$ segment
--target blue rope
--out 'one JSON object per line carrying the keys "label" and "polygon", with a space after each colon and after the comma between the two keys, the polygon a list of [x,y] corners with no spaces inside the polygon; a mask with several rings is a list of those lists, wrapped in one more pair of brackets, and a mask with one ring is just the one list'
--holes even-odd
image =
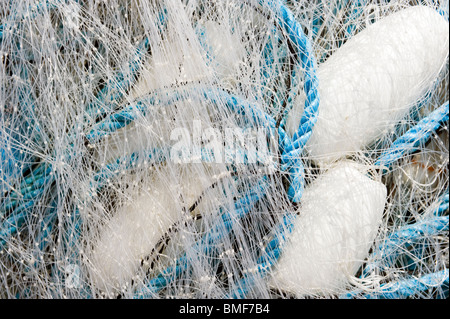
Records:
{"label": "blue rope", "polygon": [[[138,118],[146,116],[152,111],[151,106],[160,105],[167,106],[194,97],[205,99],[217,106],[226,106],[237,115],[246,116],[251,120],[262,125],[269,125],[270,128],[275,128],[275,121],[267,114],[254,105],[236,96],[230,94],[223,89],[196,87],[185,90],[157,91],[140,98],[127,106],[120,111],[111,115],[95,125],[85,137],[92,144],[96,143],[106,136],[126,126]],[[278,131],[285,138],[285,132]],[[286,139],[280,141],[286,144]]]}
{"label": "blue rope", "polygon": [[405,251],[408,247],[412,246],[413,242],[425,236],[431,236],[444,231],[448,231],[449,227],[449,216],[438,216],[418,222],[414,224],[404,226],[391,234],[383,241],[369,258],[369,260],[374,260],[374,262],[369,263],[363,270],[361,277],[365,278],[377,269],[383,270],[390,267],[395,264],[395,262],[400,254]]}
{"label": "blue rope", "polygon": [[449,118],[449,103],[448,101],[421,120],[393,143],[390,148],[383,152],[375,164],[382,167],[386,170],[395,162],[407,154],[409,154],[419,149],[419,146],[424,144],[436,130],[447,122]]}
{"label": "blue rope", "polygon": [[420,296],[420,293],[424,293],[429,291],[434,288],[439,288],[443,287],[444,295],[438,295],[437,298],[448,298],[449,276],[449,270],[445,269],[437,272],[428,274],[418,278],[413,277],[408,279],[384,284],[377,288],[377,292],[363,293],[360,291],[354,291],[341,296],[340,299],[350,299],[358,297],[364,299],[404,299]]}
{"label": "blue rope", "polygon": [[[303,163],[300,156],[307,141],[311,135],[313,127],[317,120],[318,114],[319,99],[318,92],[318,80],[316,74],[316,64],[309,39],[304,34],[301,27],[295,20],[289,9],[281,1],[269,1],[265,2],[259,1],[263,6],[267,6],[276,13],[279,23],[287,34],[297,52],[296,58],[299,59],[304,70],[305,81],[304,86],[306,97],[304,112],[301,118],[299,127],[293,136],[292,143],[286,144],[283,150],[281,159],[284,169],[289,171],[290,175],[290,184],[288,192],[289,198],[295,203],[299,202],[303,193],[304,183],[304,172]],[[297,216],[288,212],[284,217],[281,225],[278,225],[278,231],[276,236],[266,247],[262,255],[258,260],[257,274],[247,275],[240,281],[238,290],[231,293],[232,298],[245,297],[255,281],[257,276],[261,276],[278,260],[281,251],[280,242],[280,238],[284,238],[286,231],[289,233],[293,230],[293,219]]]}
{"label": "blue rope", "polygon": [[433,214],[436,216],[442,216],[443,213],[449,210],[449,193],[448,188],[446,192],[438,199],[439,205],[434,211]]}
{"label": "blue rope", "polygon": [[311,135],[313,127],[317,120],[318,116],[319,97],[318,90],[318,79],[316,73],[317,68],[311,44],[307,36],[303,33],[302,28],[295,19],[291,11],[280,1],[270,0],[268,1],[260,1],[261,6],[265,7],[269,10],[275,12],[278,23],[285,33],[291,42],[296,54],[295,58],[301,66],[304,71],[304,84],[303,88],[306,95],[305,105],[299,126],[292,138],[293,142],[291,146],[286,147],[282,154],[282,161],[289,173],[291,180],[288,195],[293,202],[299,203],[304,188],[303,177],[304,172],[303,165],[300,156],[306,143]]}

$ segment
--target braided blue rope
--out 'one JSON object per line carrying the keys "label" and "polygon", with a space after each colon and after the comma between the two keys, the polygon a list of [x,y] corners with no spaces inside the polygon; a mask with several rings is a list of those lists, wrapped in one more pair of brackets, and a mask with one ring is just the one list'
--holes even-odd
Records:
{"label": "braided blue rope", "polygon": [[449,193],[448,188],[446,192],[438,199],[439,205],[433,212],[433,215],[437,216],[441,216],[445,211],[449,210]]}
{"label": "braided blue rope", "polygon": [[[319,103],[318,90],[318,81],[316,73],[316,63],[313,56],[311,44],[308,39],[303,33],[300,26],[296,22],[287,8],[281,6],[282,10],[281,14],[284,19],[282,23],[292,42],[296,45],[301,63],[304,70],[305,81],[304,82],[304,90],[306,95],[305,108],[300,123],[299,127],[292,137],[295,147],[299,148],[304,146],[304,143],[296,144],[297,139],[312,131],[312,129],[317,120]],[[288,149],[285,151],[288,152],[292,150]]]}
{"label": "braided blue rope", "polygon": [[[139,99],[128,105],[120,111],[109,116],[92,127],[86,138],[91,144],[95,144],[105,136],[110,134],[126,126],[138,118],[146,116],[152,111],[151,106],[160,105],[166,106],[180,102],[192,97],[205,99],[217,106],[225,106],[238,115],[247,115],[250,120],[263,125],[269,125],[270,128],[275,128],[275,121],[267,114],[256,106],[250,103],[221,89],[211,88],[195,87],[186,90],[156,91]],[[285,132],[281,135],[285,138]]]}
{"label": "braided blue rope", "polygon": [[444,296],[437,296],[437,298],[448,298],[449,276],[449,270],[446,269],[441,271],[425,275],[419,278],[413,277],[405,280],[384,284],[377,288],[377,292],[367,293],[363,293],[360,291],[353,291],[339,297],[341,299],[349,299],[357,297],[364,299],[403,299],[417,297],[421,293],[429,291],[434,288],[444,287]]}
{"label": "braided blue rope", "polygon": [[107,165],[94,174],[94,178],[93,179],[95,183],[91,188],[97,191],[101,190],[106,183],[120,172],[134,168],[141,163],[147,162],[149,164],[157,163],[161,163],[165,161],[167,157],[168,150],[156,149],[156,148],[145,152],[133,153],[129,155],[118,158],[116,161]]}
{"label": "braided blue rope", "polygon": [[[50,175],[40,178],[36,184],[32,184],[26,187],[22,188],[20,193],[13,192],[13,194],[8,197],[8,201],[1,207],[2,221],[0,225],[0,249],[2,249],[8,242],[11,237],[17,233],[24,224],[28,215],[32,213],[34,205],[39,202],[39,198],[44,192],[49,183],[53,180],[53,175],[49,174]],[[10,214],[6,215],[8,210],[12,210]]]}
{"label": "braided blue rope", "polygon": [[[296,57],[304,70],[304,89],[306,96],[305,107],[298,129],[293,136],[291,143],[286,143],[282,153],[281,161],[283,170],[288,170],[290,174],[290,184],[288,192],[289,198],[295,203],[299,202],[303,193],[304,183],[304,170],[303,163],[300,156],[306,143],[311,135],[313,127],[317,120],[318,114],[319,99],[318,92],[318,81],[316,73],[316,64],[309,39],[304,34],[301,27],[295,20],[289,9],[281,1],[271,1],[265,2],[259,1],[263,6],[267,5],[269,9],[274,10],[278,18],[278,22],[291,40],[297,53]],[[251,288],[257,277],[263,275],[278,259],[281,253],[280,238],[284,238],[286,234],[291,232],[293,228],[293,222],[295,215],[288,212],[283,218],[282,224],[278,225],[278,231],[276,236],[266,247],[258,261],[257,273],[245,276],[240,282],[237,291],[232,292],[231,296],[235,298],[244,297]]]}
{"label": "braided blue rope", "polygon": [[[33,129],[30,134],[31,127],[35,127],[35,122],[34,101],[31,95],[32,86],[29,73],[27,68],[23,68],[11,71],[17,74],[20,80],[20,84],[17,88],[16,94],[21,107],[18,113],[15,111],[11,114],[0,113],[0,120],[6,122],[11,121],[11,115],[14,115],[13,122],[9,124],[12,127],[4,126],[5,132],[0,132],[0,138],[1,160],[2,165],[1,170],[1,191],[5,192],[10,190],[14,190],[17,185],[14,185],[18,179],[29,171],[35,158],[30,154],[22,150],[21,147],[25,141],[25,135],[35,142],[39,142],[39,129]],[[5,214],[0,208],[0,218]]]}
{"label": "braided blue rope", "polygon": [[374,262],[370,262],[363,270],[361,277],[363,278],[368,276],[377,269],[383,270],[383,269],[388,268],[394,264],[400,254],[411,245],[416,240],[424,237],[425,236],[430,236],[449,230],[449,216],[438,216],[415,223],[411,225],[406,225],[388,236],[377,248],[368,260],[374,260]]}
{"label": "braided blue rope", "polygon": [[38,178],[34,180],[34,176],[30,176],[21,183],[19,190],[19,192],[15,191],[15,190],[11,192],[6,201],[4,201],[0,211],[1,216],[4,217],[8,211],[15,209],[22,199],[23,200],[32,199],[37,197],[40,193],[43,186],[47,184],[51,179],[50,175],[51,171],[51,167],[44,171],[46,172],[41,172],[46,165],[40,165],[36,171]]}
{"label": "braided blue rope", "polygon": [[268,1],[259,1],[260,5],[276,13],[277,22],[286,34],[292,44],[296,54],[295,58],[302,67],[304,71],[304,89],[306,96],[305,107],[300,122],[299,126],[292,138],[293,143],[285,148],[282,154],[282,162],[284,166],[289,172],[291,180],[288,195],[293,202],[298,203],[302,195],[304,183],[303,171],[303,165],[300,158],[303,149],[311,134],[318,117],[319,96],[318,91],[318,79],[316,73],[317,68],[311,44],[309,40],[302,31],[302,27],[298,24],[290,10],[280,1],[272,0]]}
{"label": "braided blue rope", "polygon": [[421,120],[393,143],[390,148],[383,152],[376,162],[375,165],[383,167],[386,170],[395,162],[405,155],[413,152],[419,149],[419,146],[424,144],[436,130],[447,122],[449,118],[449,102],[447,101],[437,109]]}

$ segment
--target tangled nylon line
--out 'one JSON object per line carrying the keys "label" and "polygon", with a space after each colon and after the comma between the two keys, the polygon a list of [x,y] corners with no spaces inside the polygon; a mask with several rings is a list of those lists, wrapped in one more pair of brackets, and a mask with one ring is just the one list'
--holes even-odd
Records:
{"label": "tangled nylon line", "polygon": [[[364,82],[352,73],[352,62],[371,52],[369,32],[407,15],[414,19],[427,17],[417,30],[436,20],[435,33],[448,22],[448,8],[439,2],[321,1],[144,1],[50,0],[37,2],[8,0],[0,6],[1,119],[0,294],[2,298],[272,298],[437,298],[448,297],[448,35],[425,36],[436,48],[433,63],[415,56],[405,40],[405,53],[386,47],[386,62],[401,53],[412,63],[429,65],[414,83],[414,75],[394,74],[409,64],[395,63],[381,70],[376,62],[367,65],[367,72],[395,79],[388,83]],[[382,113],[367,114],[366,101],[371,108],[390,106]],[[395,38],[395,32],[381,33]]]}

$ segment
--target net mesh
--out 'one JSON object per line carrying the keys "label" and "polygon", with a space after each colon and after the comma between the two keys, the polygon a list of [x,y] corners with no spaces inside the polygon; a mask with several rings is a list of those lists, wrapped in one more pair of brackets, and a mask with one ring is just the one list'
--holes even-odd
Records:
{"label": "net mesh", "polygon": [[[0,146],[1,152],[0,241],[0,298],[439,298],[448,297],[448,153],[448,35],[422,34],[446,54],[431,62],[428,55],[415,56],[411,45],[401,44],[378,58],[387,67],[374,70],[393,82],[366,85],[353,81],[358,75],[331,78],[341,64],[369,53],[365,41],[351,41],[391,16],[419,6],[432,10],[443,20],[425,20],[424,25],[440,22],[448,28],[448,1],[205,1],[104,0],[56,1],[5,0],[0,3]],[[334,160],[323,162],[314,157],[314,146],[330,136],[326,129],[343,130],[348,138],[364,135],[368,128],[363,125],[349,129],[338,120],[348,107],[344,98],[352,99],[356,106],[364,104],[368,93],[395,110],[403,108],[401,115],[384,117],[375,129],[378,134]],[[403,65],[395,58],[425,64],[417,86],[401,87],[416,75],[407,66],[404,75],[388,65]],[[332,104],[331,121],[320,108]],[[357,124],[366,109],[351,112]],[[401,106],[397,96],[415,97]],[[325,153],[341,152],[334,148],[322,148]],[[342,60],[334,59],[341,52],[349,52]],[[357,94],[339,96],[339,91]],[[368,219],[353,218],[367,213]]]}

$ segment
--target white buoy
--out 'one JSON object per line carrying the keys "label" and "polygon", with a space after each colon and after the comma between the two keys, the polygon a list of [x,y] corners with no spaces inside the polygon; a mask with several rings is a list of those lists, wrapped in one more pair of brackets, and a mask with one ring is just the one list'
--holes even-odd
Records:
{"label": "white buoy", "polygon": [[[306,148],[311,159],[320,165],[329,163],[341,158],[355,153],[393,129],[400,119],[406,116],[411,107],[420,100],[433,85],[448,56],[449,46],[449,26],[447,21],[432,8],[416,6],[397,12],[371,25],[352,38],[340,48],[325,62],[319,66],[318,74],[320,103],[318,120]],[[304,104],[304,96],[296,104],[288,119],[287,128],[291,134],[297,129]]]}
{"label": "white buoy", "polygon": [[[131,92],[129,98],[133,100],[138,97],[146,94],[156,89],[182,83],[193,83],[201,81],[215,81],[218,79],[227,86],[232,86],[236,84],[235,81],[240,63],[242,63],[245,55],[245,51],[237,34],[232,34],[228,28],[224,28],[216,22],[212,21],[204,21],[199,26],[203,33],[201,34],[193,34],[194,38],[181,40],[169,32],[168,38],[161,41],[161,46],[152,49],[152,56],[144,67],[143,73]],[[200,42],[203,42],[203,47],[200,46]],[[196,38],[201,36],[201,40]],[[169,56],[167,52],[171,53]]]}
{"label": "white buoy", "polygon": [[[132,187],[127,191],[128,197],[125,203],[116,210],[108,221],[100,230],[92,250],[88,253],[90,257],[91,275],[96,287],[105,292],[115,293],[129,286],[142,262],[152,251],[158,242],[172,225],[183,220],[189,222],[192,218],[194,213],[200,211],[211,211],[220,204],[224,204],[218,193],[224,189],[204,191],[222,177],[221,172],[226,168],[219,165],[193,164],[184,164],[176,167],[156,169],[145,183],[149,187],[145,189],[138,189],[143,186]],[[202,196],[195,211],[191,213],[187,210]]]}
{"label": "white buoy", "polygon": [[305,190],[296,223],[276,267],[272,280],[272,285],[293,293],[300,297],[304,295],[323,295],[328,296],[338,292],[345,287],[349,280],[356,272],[368,254],[381,222],[387,195],[386,187],[381,183],[370,179],[366,174],[364,166],[349,162],[341,162],[323,174],[309,186]]}

